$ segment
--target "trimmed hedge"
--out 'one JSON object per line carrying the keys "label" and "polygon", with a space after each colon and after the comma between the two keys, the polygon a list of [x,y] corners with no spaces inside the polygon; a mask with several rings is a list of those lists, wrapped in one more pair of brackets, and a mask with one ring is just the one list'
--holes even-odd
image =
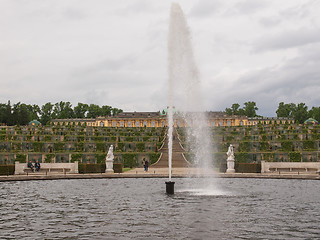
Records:
{"label": "trimmed hedge", "polygon": [[86,173],[104,173],[106,168],[106,165],[104,164],[100,164],[84,163],[79,163],[78,165],[78,169],[79,173],[85,174]]}
{"label": "trimmed hedge", "polygon": [[236,172],[245,173],[260,173],[261,171],[261,164],[259,163],[238,163],[236,164],[235,165],[235,170]]}
{"label": "trimmed hedge", "polygon": [[126,153],[122,154],[123,163],[123,167],[128,168],[133,168],[137,166],[137,160],[138,158],[136,153]]}
{"label": "trimmed hedge", "polygon": [[14,175],[15,165],[11,165],[12,164],[8,165],[0,165],[0,175]]}
{"label": "trimmed hedge", "polygon": [[[238,173],[260,173],[261,171],[261,164],[259,163],[235,163],[235,172]],[[219,164],[219,171],[225,173],[227,169],[227,164],[226,162]]]}
{"label": "trimmed hedge", "polygon": [[148,156],[149,154],[149,159],[150,165],[156,163],[160,156],[160,153],[149,153]]}
{"label": "trimmed hedge", "polygon": [[[79,163],[78,166],[78,170],[80,174],[93,173],[105,173],[106,168],[106,164],[104,163],[95,164],[89,163]],[[114,163],[113,165],[113,169],[115,173],[122,173],[122,164],[120,163]]]}

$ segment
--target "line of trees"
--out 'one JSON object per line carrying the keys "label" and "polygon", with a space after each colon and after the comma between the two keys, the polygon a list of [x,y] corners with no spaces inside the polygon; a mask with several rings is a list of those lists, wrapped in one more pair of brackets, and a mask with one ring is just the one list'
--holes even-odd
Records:
{"label": "line of trees", "polygon": [[113,116],[123,111],[123,110],[106,105],[101,106],[94,104],[90,104],[78,103],[78,105],[73,108],[71,102],[65,102],[61,101],[56,103],[49,102],[41,106],[41,107],[35,104],[32,105],[19,102],[15,104],[11,105],[10,101],[7,103],[0,103],[0,121],[1,125],[27,125],[30,121],[34,120],[38,120],[45,126],[50,120],[55,119],[61,119],[84,118],[95,118],[99,116]]}
{"label": "line of trees", "polygon": [[240,104],[236,103],[232,104],[231,108],[226,108],[225,110],[226,114],[231,115],[243,115],[249,117],[254,117],[258,116],[256,113],[256,112],[258,109],[255,102],[251,101],[244,103],[244,107],[242,108],[240,108]]}
{"label": "line of trees", "polygon": [[[305,103],[297,103],[299,104],[292,103],[288,103],[280,102],[277,110],[276,111],[277,117],[283,117],[292,118],[298,123],[302,123],[309,118],[313,118],[319,122],[320,122],[320,107],[313,107],[309,110]],[[226,114],[231,115],[243,115],[249,117],[262,117],[256,114],[256,112],[258,109],[255,102],[251,101],[244,103],[244,107],[240,108],[240,104],[236,103],[232,104],[231,108],[226,108],[225,110]]]}

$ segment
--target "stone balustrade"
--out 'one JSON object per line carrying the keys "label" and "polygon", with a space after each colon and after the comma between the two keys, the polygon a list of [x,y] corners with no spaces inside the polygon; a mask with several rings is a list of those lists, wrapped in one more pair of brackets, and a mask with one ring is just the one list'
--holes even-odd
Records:
{"label": "stone balustrade", "polygon": [[[40,162],[41,166],[39,173],[64,173],[62,174],[69,173],[74,173],[74,174],[78,173],[78,161],[73,162],[75,163],[41,163]],[[31,172],[31,169],[27,167],[27,163],[23,163],[15,162],[15,175],[24,174]]]}
{"label": "stone balustrade", "polygon": [[261,161],[261,173],[281,172],[319,172],[320,170],[320,162],[271,162]]}

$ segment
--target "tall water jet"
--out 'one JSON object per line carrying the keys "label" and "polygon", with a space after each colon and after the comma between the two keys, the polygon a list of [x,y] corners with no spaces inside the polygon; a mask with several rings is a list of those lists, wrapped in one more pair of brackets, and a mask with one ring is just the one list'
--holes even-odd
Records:
{"label": "tall water jet", "polygon": [[193,51],[188,26],[181,8],[178,3],[173,3],[171,8],[168,43],[168,58],[169,88],[168,97],[169,107],[168,116],[169,128],[168,132],[169,144],[169,176],[171,179],[172,145],[173,117],[173,105],[184,120],[187,127],[186,134],[187,142],[189,149],[193,154],[192,162],[199,171],[199,176],[203,171],[203,169],[212,169],[213,165],[211,135],[208,126],[207,117],[204,108],[198,70],[195,63]]}

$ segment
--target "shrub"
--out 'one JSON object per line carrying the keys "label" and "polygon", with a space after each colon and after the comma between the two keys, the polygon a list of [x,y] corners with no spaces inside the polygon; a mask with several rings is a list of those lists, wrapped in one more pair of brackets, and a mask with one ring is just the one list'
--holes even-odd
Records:
{"label": "shrub", "polygon": [[71,161],[72,163],[76,161],[78,161],[80,163],[82,159],[82,154],[80,153],[75,153],[71,155]]}
{"label": "shrub", "polygon": [[269,151],[270,149],[269,143],[264,141],[265,142],[260,142],[260,150],[263,151]]}
{"label": "shrub", "polygon": [[81,152],[84,150],[84,142],[77,142],[76,145],[76,151]]}
{"label": "shrub", "polygon": [[24,154],[16,154],[16,160],[14,161],[18,161],[20,163],[26,163],[26,155]]}
{"label": "shrub", "polygon": [[287,152],[292,151],[293,148],[294,150],[293,142],[291,141],[283,141],[282,143],[281,141],[281,146],[282,150]]}
{"label": "shrub", "polygon": [[95,143],[96,145],[96,151],[101,152],[105,152],[105,143],[103,142],[97,142]]}
{"label": "shrub", "polygon": [[307,140],[303,141],[303,150],[315,150],[315,142],[310,140]]}
{"label": "shrub", "polygon": [[263,160],[266,161],[273,162],[274,160],[274,153],[262,153],[263,155]]}
{"label": "shrub", "polygon": [[131,168],[138,166],[137,165],[137,154],[133,153],[124,153],[123,155],[122,153],[123,163],[123,167],[128,168],[126,167]]}
{"label": "shrub", "polygon": [[150,165],[156,163],[160,156],[160,153],[149,153],[149,159]]}
{"label": "shrub", "polygon": [[63,151],[64,149],[64,143],[60,142],[55,142],[54,145],[54,151]]}
{"label": "shrub", "polygon": [[249,158],[248,153],[237,153],[233,154],[235,155],[235,161],[238,163],[245,163],[247,162]]}
{"label": "shrub", "polygon": [[300,162],[301,160],[301,153],[299,152],[290,152],[289,154],[289,158],[290,162]]}
{"label": "shrub", "polygon": [[53,160],[55,156],[55,154],[46,154],[45,159],[45,163],[51,163]]}
{"label": "shrub", "polygon": [[96,158],[96,162],[99,163],[105,163],[106,155],[108,154],[95,154]]}
{"label": "shrub", "polygon": [[118,151],[123,152],[124,150],[124,145],[125,147],[124,143],[120,142],[118,142],[118,147],[117,145],[116,151]]}
{"label": "shrub", "polygon": [[145,150],[145,143],[143,142],[140,142],[136,143],[136,148],[138,152],[144,152]]}
{"label": "shrub", "polygon": [[44,148],[42,147],[44,146],[43,142],[33,142],[33,148],[35,152],[42,152]]}
{"label": "shrub", "polygon": [[249,152],[250,150],[250,142],[240,142],[239,145],[239,151],[244,152]]}

